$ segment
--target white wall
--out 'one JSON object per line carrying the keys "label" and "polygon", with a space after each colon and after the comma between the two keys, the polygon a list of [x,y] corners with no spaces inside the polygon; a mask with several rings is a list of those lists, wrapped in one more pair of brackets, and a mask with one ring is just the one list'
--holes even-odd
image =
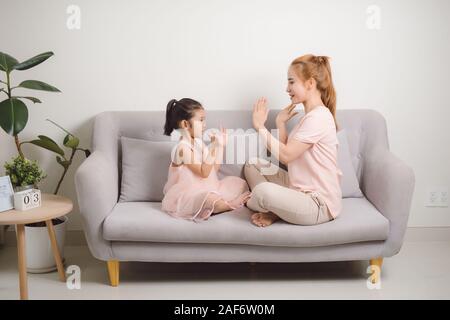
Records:
{"label": "white wall", "polygon": [[[450,226],[450,208],[424,208],[425,189],[429,186],[450,184],[449,153],[450,136],[444,127],[449,120],[450,34],[450,2],[446,0],[418,1],[366,1],[298,0],[260,1],[198,0],[180,1],[115,1],[97,0],[49,1],[1,0],[0,22],[1,40],[0,50],[22,60],[51,49],[56,55],[43,64],[29,71],[13,73],[13,80],[40,79],[61,88],[61,94],[35,92],[45,102],[40,105],[29,105],[30,120],[25,130],[19,135],[21,140],[29,140],[43,133],[59,140],[65,135],[44,119],[50,118],[81,137],[82,145],[89,148],[93,116],[104,110],[162,110],[169,99],[187,96],[199,99],[209,109],[248,109],[255,98],[266,95],[272,108],[279,108],[289,103],[285,91],[287,65],[294,57],[308,53],[331,55],[339,108],[374,108],[387,118],[391,150],[415,169],[416,187],[409,226]],[[41,186],[45,192],[53,191],[61,170],[50,153],[27,144],[23,149],[27,156],[38,160],[49,176]],[[1,165],[17,153],[12,138],[0,129]],[[81,8],[81,30],[70,30],[66,27],[67,7],[73,3]],[[63,184],[61,191],[76,202],[73,175],[83,158],[80,153]],[[381,30],[370,30],[366,25],[368,5],[378,5],[381,10]],[[82,229],[76,206],[69,225],[72,230]]]}

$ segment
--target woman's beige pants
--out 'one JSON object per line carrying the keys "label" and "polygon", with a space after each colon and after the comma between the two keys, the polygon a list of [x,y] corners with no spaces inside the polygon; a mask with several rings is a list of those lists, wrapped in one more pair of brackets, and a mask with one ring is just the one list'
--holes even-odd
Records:
{"label": "woman's beige pants", "polygon": [[[309,191],[305,192],[299,191],[289,188],[289,180],[287,171],[281,168],[277,167],[271,173],[275,171],[275,174],[268,175],[262,174],[264,166],[258,160],[258,164],[246,162],[244,169],[244,174],[252,192],[251,198],[247,201],[247,207],[256,212],[272,212],[287,222],[300,225],[314,225],[319,224],[333,220],[328,208],[318,193]],[[271,164],[272,168],[275,165]]]}

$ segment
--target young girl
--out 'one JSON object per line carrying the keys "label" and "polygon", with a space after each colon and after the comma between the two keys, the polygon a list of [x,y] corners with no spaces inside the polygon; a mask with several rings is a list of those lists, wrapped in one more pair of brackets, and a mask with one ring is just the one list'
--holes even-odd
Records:
{"label": "young girl", "polygon": [[174,151],[168,173],[168,180],[164,187],[164,197],[162,201],[162,209],[174,217],[197,221],[209,219],[210,215],[229,211],[243,206],[249,198],[250,194],[246,181],[236,176],[228,176],[221,180],[218,179],[217,172],[223,157],[223,150],[226,143],[226,136],[224,128],[219,134],[211,135],[211,144],[207,148],[202,139],[203,133],[206,128],[205,111],[200,103],[192,99],[185,98],[178,101],[174,99],[169,102],[166,109],[166,121],[163,134],[170,136],[176,128],[180,134],[180,139]]}
{"label": "young girl", "polygon": [[[331,70],[328,58],[324,56],[304,55],[294,60],[289,67],[287,91],[291,99],[291,104],[280,112],[276,119],[276,124],[279,131],[279,140],[272,136],[263,124],[267,119],[268,111],[265,98],[261,98],[255,103],[253,111],[253,125],[259,132],[266,146],[282,163],[287,165],[288,171],[278,168],[277,174],[265,175],[262,169],[265,166],[260,163],[252,164],[247,163],[245,167],[245,176],[252,191],[251,199],[247,202],[247,206],[256,212],[252,217],[252,222],[258,226],[265,227],[280,219],[284,220],[290,223],[304,225],[313,225],[327,222],[337,218],[342,208],[341,201],[342,195],[340,185],[342,172],[337,165],[337,152],[338,142],[336,133],[337,127],[335,116],[336,106],[336,96],[332,80]],[[296,114],[295,105],[300,103],[304,106],[305,114],[288,135],[286,128],[286,122]]]}

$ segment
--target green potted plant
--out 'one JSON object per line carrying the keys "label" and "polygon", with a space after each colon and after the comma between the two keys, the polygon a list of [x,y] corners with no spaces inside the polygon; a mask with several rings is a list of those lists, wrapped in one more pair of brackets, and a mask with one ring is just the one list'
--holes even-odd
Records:
{"label": "green potted plant", "polygon": [[[62,174],[55,189],[54,194],[58,193],[61,184],[71,164],[76,151],[83,151],[86,157],[90,154],[90,150],[79,148],[79,138],[48,119],[67,133],[63,141],[63,146],[71,149],[71,154],[68,158],[61,147],[52,139],[44,135],[39,135],[37,139],[29,141],[20,142],[19,133],[25,128],[28,121],[28,110],[24,101],[30,101],[34,103],[42,103],[38,98],[30,96],[14,96],[13,91],[18,88],[22,88],[52,92],[61,92],[56,88],[39,80],[26,80],[14,87],[11,82],[11,72],[15,70],[27,70],[43,62],[54,54],[50,52],[45,52],[20,63],[10,55],[0,52],[0,70],[6,74],[5,81],[0,80],[0,85],[2,84],[7,87],[0,87],[0,93],[6,94],[6,99],[0,102],[0,127],[7,133],[13,137],[19,155],[10,163],[5,163],[6,174],[10,175],[15,191],[28,188],[38,188],[37,183],[47,176],[40,170],[36,161],[31,161],[25,158],[22,149],[23,143],[29,143],[51,151],[57,153],[56,162],[63,167]],[[48,272],[56,269],[56,267],[51,250],[45,223],[34,223],[25,225],[26,240],[27,268],[29,272]],[[60,252],[63,258],[66,225],[69,218],[65,216],[51,221],[54,227]]]}
{"label": "green potted plant", "polygon": [[[28,108],[24,101],[30,101],[33,103],[41,103],[41,100],[32,96],[23,96],[15,95],[16,89],[20,88],[53,92],[60,92],[57,88],[38,80],[26,80],[21,82],[17,85],[13,85],[11,79],[11,73],[14,71],[23,71],[34,67],[40,64],[52,56],[53,52],[47,52],[43,53],[21,62],[6,53],[0,52],[0,70],[6,74],[4,80],[0,80],[1,87],[0,92],[6,95],[6,99],[0,102],[0,126],[5,132],[13,137],[19,156],[11,163],[6,163],[5,167],[7,174],[12,173],[11,180],[15,179],[14,174],[16,175],[17,181],[13,184],[21,189],[33,187],[37,187],[37,182],[31,179],[19,181],[19,177],[24,177],[28,174],[25,168],[22,164],[27,164],[29,169],[29,161],[23,154],[18,134],[24,130],[28,122]],[[47,255],[42,250],[47,247],[48,238],[46,228],[32,224],[26,226],[26,243],[38,245],[32,249],[28,245],[26,249],[27,263],[28,271],[39,270],[46,270],[45,266],[41,263],[42,268],[35,268],[37,262],[33,260],[37,257],[44,257]],[[61,233],[60,221],[53,219],[52,222],[57,233],[58,244],[62,250],[61,244],[64,240],[64,229]],[[33,170],[37,167],[36,161]],[[39,263],[43,261],[37,261]]]}
{"label": "green potted plant", "polygon": [[38,188],[38,183],[46,177],[46,176],[43,172],[38,165],[37,161],[33,161],[28,159],[17,156],[10,163],[6,162],[4,166],[6,175],[9,175],[15,192],[21,191],[27,189]]}

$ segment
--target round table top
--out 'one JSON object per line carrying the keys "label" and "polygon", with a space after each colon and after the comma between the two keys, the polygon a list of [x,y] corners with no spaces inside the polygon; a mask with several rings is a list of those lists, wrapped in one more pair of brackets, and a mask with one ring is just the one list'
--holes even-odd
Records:
{"label": "round table top", "polygon": [[73,205],[72,201],[66,197],[46,193],[42,193],[41,206],[39,207],[27,210],[21,211],[13,209],[1,212],[0,213],[0,225],[4,225],[25,224],[44,221],[60,217],[72,211]]}

